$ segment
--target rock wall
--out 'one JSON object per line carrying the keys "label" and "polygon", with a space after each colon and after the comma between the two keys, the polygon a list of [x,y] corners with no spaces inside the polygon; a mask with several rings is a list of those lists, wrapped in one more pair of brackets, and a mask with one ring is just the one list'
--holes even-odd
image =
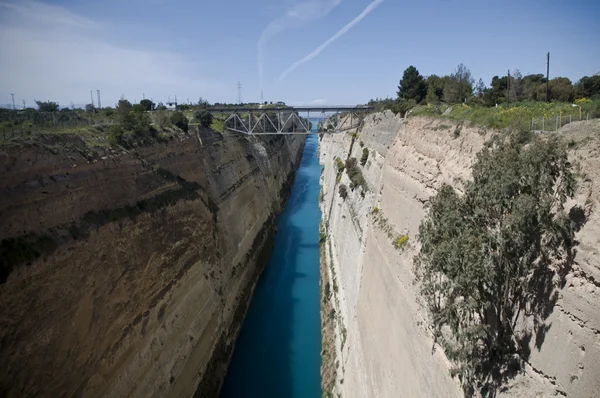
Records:
{"label": "rock wall", "polygon": [[[449,375],[450,365],[440,347],[433,345],[427,314],[420,301],[414,279],[412,258],[419,251],[416,236],[428,200],[444,182],[460,190],[463,182],[470,177],[470,168],[476,154],[493,133],[477,127],[467,127],[448,120],[420,118],[411,118],[405,121],[388,112],[370,116],[356,139],[351,134],[322,136],[320,158],[324,170],[321,180],[323,192],[322,208],[327,237],[325,247],[328,282],[334,287],[330,297],[337,314],[334,329],[338,378],[331,393],[341,393],[343,397],[446,397],[463,395],[458,382]],[[585,207],[588,221],[576,235],[580,243],[575,265],[569,275],[567,287],[559,291],[560,297],[546,323],[549,328],[538,350],[535,340],[531,342],[531,353],[523,373],[511,380],[502,394],[528,396],[562,394],[575,397],[598,396],[600,386],[600,337],[598,325],[600,259],[598,255],[600,224],[597,213],[599,177],[597,159],[600,125],[593,131],[571,136],[577,141],[571,156],[578,159],[587,178],[573,204]],[[339,184],[351,185],[347,172],[338,181],[335,158],[362,157],[363,146],[369,149],[369,158],[362,170],[370,190],[363,197],[357,187],[344,201],[338,193]],[[393,244],[396,238],[408,234],[408,244],[398,249]]]}
{"label": "rock wall", "polygon": [[0,372],[0,396],[65,396],[148,397],[217,396],[249,301],[270,249],[275,217],[285,200],[304,146],[303,136],[272,137],[261,139],[219,134],[203,130],[166,143],[124,151],[93,147],[72,135],[44,135],[0,148],[0,234],[2,253],[0,295],[0,351],[3,363]]}

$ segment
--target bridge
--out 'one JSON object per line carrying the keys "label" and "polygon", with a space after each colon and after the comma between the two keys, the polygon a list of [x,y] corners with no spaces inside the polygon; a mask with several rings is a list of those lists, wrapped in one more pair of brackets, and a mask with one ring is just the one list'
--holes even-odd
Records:
{"label": "bridge", "polygon": [[290,106],[272,107],[267,106],[258,108],[254,107],[212,108],[207,109],[214,117],[224,123],[224,129],[243,134],[252,135],[297,134],[311,134],[340,133],[361,127],[365,117],[374,109],[368,106],[328,106],[294,107]]}

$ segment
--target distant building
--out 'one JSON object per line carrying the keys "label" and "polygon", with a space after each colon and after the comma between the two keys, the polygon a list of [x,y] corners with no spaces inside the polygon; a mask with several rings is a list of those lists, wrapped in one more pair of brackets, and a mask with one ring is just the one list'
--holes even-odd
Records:
{"label": "distant building", "polygon": [[166,102],[166,106],[168,110],[177,110],[177,102]]}
{"label": "distant building", "polygon": [[280,101],[279,100],[276,104],[276,105],[285,106],[286,104],[284,102]]}

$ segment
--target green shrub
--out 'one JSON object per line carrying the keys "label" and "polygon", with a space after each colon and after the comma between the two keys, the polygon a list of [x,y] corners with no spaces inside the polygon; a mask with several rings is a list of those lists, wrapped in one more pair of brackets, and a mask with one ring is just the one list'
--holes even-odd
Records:
{"label": "green shrub", "polygon": [[109,126],[107,140],[109,144],[109,145],[114,146],[121,144],[122,137],[124,132],[120,125],[116,124]]}
{"label": "green shrub", "polygon": [[368,159],[369,155],[369,151],[367,148],[363,148],[363,151],[362,156],[360,162],[361,166],[365,166],[366,163]]}
{"label": "green shrub", "polygon": [[140,104],[134,104],[132,107],[132,111],[135,113],[142,113],[146,111],[146,107],[144,105]]}
{"label": "green shrub", "polygon": [[189,124],[188,120],[182,112],[176,111],[171,116],[171,123],[173,124],[185,132],[188,132],[188,124]]}
{"label": "green shrub", "polygon": [[361,170],[358,166],[356,158],[350,158],[346,160],[345,168],[348,175],[351,181],[350,189],[353,189],[359,186],[363,188],[364,192],[368,190],[368,187]]}
{"label": "green shrub", "polygon": [[345,200],[348,196],[348,192],[347,188],[345,184],[341,184],[340,186],[339,184],[338,190],[340,197]]}
{"label": "green shrub", "polygon": [[344,171],[345,167],[344,162],[338,157],[335,158],[338,174],[340,174]]}
{"label": "green shrub", "polygon": [[211,126],[213,122],[213,114],[206,110],[202,110],[195,113],[195,118],[202,126],[207,128],[211,127]]}
{"label": "green shrub", "polygon": [[409,238],[408,234],[405,234],[398,237],[398,238],[394,240],[393,244],[396,249],[400,249],[404,247],[404,245],[408,242]]}

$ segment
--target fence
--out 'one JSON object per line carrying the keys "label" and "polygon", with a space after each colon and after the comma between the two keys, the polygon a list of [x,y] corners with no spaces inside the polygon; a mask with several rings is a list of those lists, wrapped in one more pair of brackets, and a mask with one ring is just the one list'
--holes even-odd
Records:
{"label": "fence", "polygon": [[600,114],[578,111],[571,113],[561,113],[551,116],[544,116],[536,118],[532,118],[530,124],[530,131],[541,132],[553,132],[557,131],[562,127],[570,123],[577,121],[588,121],[596,118],[600,118]]}

